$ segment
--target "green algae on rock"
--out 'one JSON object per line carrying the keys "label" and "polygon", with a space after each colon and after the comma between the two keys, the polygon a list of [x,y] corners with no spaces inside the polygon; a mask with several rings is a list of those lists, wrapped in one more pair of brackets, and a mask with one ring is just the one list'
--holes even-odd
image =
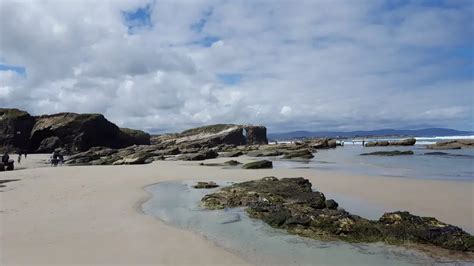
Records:
{"label": "green algae on rock", "polygon": [[350,213],[337,207],[337,203],[333,200],[326,200],[324,194],[313,190],[310,182],[302,177],[278,179],[274,177],[266,177],[262,179],[234,184],[202,197],[202,205],[209,209],[219,209],[237,207],[246,207],[246,211],[250,217],[260,219],[273,227],[285,229],[290,233],[321,240],[341,240],[351,242],[383,242],[391,244],[421,244],[431,245],[451,250],[464,251],[474,251],[474,237],[455,226],[443,223],[434,218],[428,217],[421,217],[413,215],[408,212],[396,212],[386,213],[378,220],[369,220]]}

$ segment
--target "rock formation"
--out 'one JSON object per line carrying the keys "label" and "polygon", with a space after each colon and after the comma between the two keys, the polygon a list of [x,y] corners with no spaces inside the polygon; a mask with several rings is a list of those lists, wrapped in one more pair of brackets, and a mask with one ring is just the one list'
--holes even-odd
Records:
{"label": "rock formation", "polygon": [[430,149],[444,150],[455,149],[470,148],[474,148],[474,140],[472,139],[460,139],[458,140],[446,141],[438,142],[435,144],[427,145],[427,148]]}
{"label": "rock formation", "polygon": [[36,120],[26,112],[16,109],[8,109],[0,108],[0,151],[3,152],[3,150],[11,151],[19,149],[22,150],[27,150],[29,145],[30,132]]}
{"label": "rock formation", "polygon": [[364,145],[367,147],[382,146],[411,146],[415,145],[416,141],[416,139],[412,138],[407,138],[409,139],[404,139],[396,141],[376,141],[368,142]]}
{"label": "rock formation", "polygon": [[150,135],[142,131],[127,129],[121,129],[106,119],[103,115],[97,114],[60,113],[51,115],[46,115],[35,117],[31,116],[26,112],[16,109],[0,109],[0,145],[1,147],[13,150],[19,149],[31,152],[51,152],[56,149],[61,148],[69,152],[78,152],[85,151],[92,147],[99,146],[114,148],[121,148],[137,144],[150,144]]}
{"label": "rock formation", "polygon": [[378,220],[369,220],[340,209],[334,200],[327,200],[322,192],[312,191],[312,184],[305,178],[286,178],[278,179],[274,177],[266,177],[262,179],[235,184],[221,189],[214,193],[206,195],[202,199],[203,206],[210,209],[219,209],[237,207],[246,207],[246,212],[253,218],[260,219],[273,227],[285,229],[291,233],[322,240],[342,240],[352,242],[384,242],[392,244],[408,244],[412,243],[432,245],[452,250],[463,251],[474,251],[474,237],[455,226],[443,223],[434,218],[416,216],[406,212],[396,212],[386,213]]}

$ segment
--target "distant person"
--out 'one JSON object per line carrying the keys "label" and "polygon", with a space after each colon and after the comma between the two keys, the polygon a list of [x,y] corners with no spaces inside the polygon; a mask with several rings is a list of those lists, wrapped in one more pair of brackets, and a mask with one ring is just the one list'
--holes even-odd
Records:
{"label": "distant person", "polygon": [[365,147],[365,140],[362,140],[362,146]]}
{"label": "distant person", "polygon": [[2,161],[6,167],[6,164],[7,166],[9,160],[9,156],[7,152],[5,152],[2,157]]}
{"label": "distant person", "polygon": [[53,166],[57,166],[59,161],[59,153],[56,151],[54,151],[51,157],[51,165]]}
{"label": "distant person", "polygon": [[21,162],[21,155],[22,157],[21,151],[18,155],[18,158],[17,161],[19,165]]}
{"label": "distant person", "polygon": [[27,157],[27,151],[25,151],[24,154],[25,160]]}
{"label": "distant person", "polygon": [[59,154],[58,156],[59,164],[62,166],[64,162],[64,158],[62,154]]}

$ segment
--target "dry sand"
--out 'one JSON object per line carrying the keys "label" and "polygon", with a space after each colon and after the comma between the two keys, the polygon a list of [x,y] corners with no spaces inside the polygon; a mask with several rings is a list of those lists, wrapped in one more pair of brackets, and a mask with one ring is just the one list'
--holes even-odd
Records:
{"label": "dry sand", "polygon": [[[154,183],[171,180],[247,180],[266,176],[289,177],[302,176],[310,179],[314,187],[323,192],[334,192],[381,204],[392,210],[407,210],[418,215],[437,217],[442,221],[460,226],[469,231],[474,232],[474,212],[473,207],[474,187],[472,182],[457,182],[362,176],[352,176],[333,172],[298,169],[241,170],[216,167],[200,166],[195,162],[179,162],[160,161],[147,165],[119,166],[48,167],[0,173],[0,179],[22,179],[15,182],[5,183],[0,193],[0,265],[15,264],[129,264],[177,265],[188,264],[199,265],[223,264],[230,265],[245,264],[244,260],[194,233],[175,228],[141,212],[140,205],[148,196],[143,187]],[[209,162],[218,162],[224,159],[216,159]],[[38,156],[37,161],[47,158]]]}

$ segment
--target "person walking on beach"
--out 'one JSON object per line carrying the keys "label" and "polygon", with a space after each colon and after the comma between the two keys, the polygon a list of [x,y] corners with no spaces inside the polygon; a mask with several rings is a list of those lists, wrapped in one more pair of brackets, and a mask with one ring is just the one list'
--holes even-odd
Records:
{"label": "person walking on beach", "polygon": [[27,157],[27,151],[25,151],[24,154],[25,160]]}
{"label": "person walking on beach", "polygon": [[365,147],[365,139],[363,139],[362,142],[362,146]]}
{"label": "person walking on beach", "polygon": [[18,154],[18,159],[17,160],[18,164],[21,164],[21,158],[22,154],[20,151]]}

